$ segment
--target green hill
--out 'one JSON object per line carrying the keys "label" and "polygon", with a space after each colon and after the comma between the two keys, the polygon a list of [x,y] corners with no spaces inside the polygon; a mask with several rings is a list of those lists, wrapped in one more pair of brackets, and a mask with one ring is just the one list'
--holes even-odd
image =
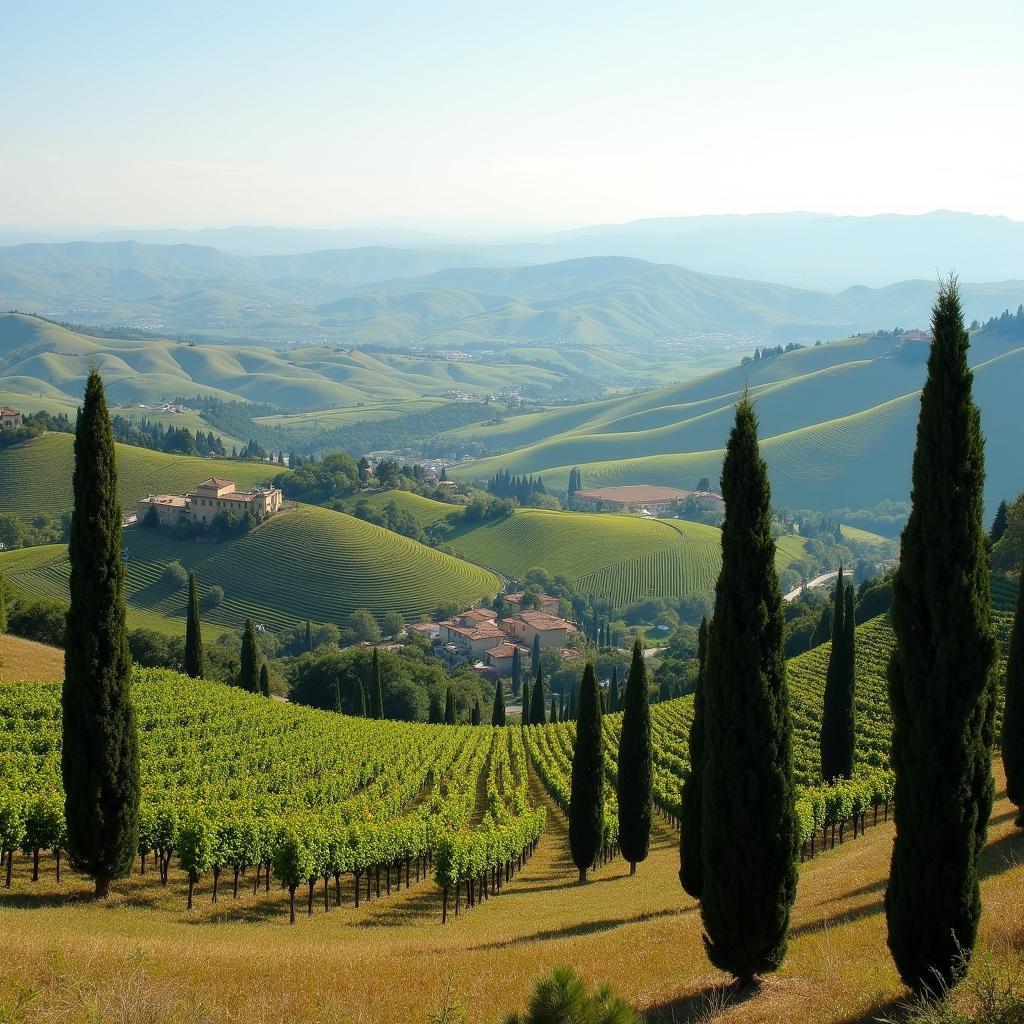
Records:
{"label": "green hill", "polygon": [[[0,512],[12,512],[27,521],[42,513],[58,517],[72,509],[73,439],[71,434],[43,434],[22,444],[3,449],[0,455]],[[134,511],[138,499],[152,493],[182,493],[193,488],[198,482],[214,474],[235,480],[243,488],[269,481],[281,468],[262,463],[216,460],[192,456],[175,456],[118,443],[116,447],[119,473],[119,488],[123,509]]]}
{"label": "green hill", "polygon": [[[466,479],[485,479],[501,468],[514,473],[543,473],[546,482],[565,487],[571,466],[581,465],[585,487],[643,483],[692,488],[703,475],[716,480],[735,402],[746,386],[754,399],[776,502],[785,506],[818,508],[869,507],[884,500],[904,500],[907,496],[924,352],[909,352],[891,336],[871,336],[798,351],[725,370],[670,388],[517,418],[495,426],[471,425],[451,434],[463,440],[476,439],[491,447],[513,449],[459,467]],[[978,334],[972,346],[976,393],[988,442],[987,485],[990,504],[1021,489],[1014,442],[1019,430],[1015,384],[1024,374],[1024,347],[1011,340]]]}
{"label": "green hill", "polygon": [[[393,610],[410,619],[432,612],[439,604],[453,602],[468,606],[498,592],[501,582],[490,572],[347,515],[313,506],[304,505],[282,512],[247,535],[221,543],[171,540],[165,531],[130,527],[122,535],[126,561],[126,591],[131,624],[176,632],[184,629],[185,591],[168,585],[161,577],[165,566],[175,559],[197,574],[203,594],[214,584],[223,587],[226,597],[220,607],[204,612],[204,620],[225,627],[238,627],[247,616],[275,630],[301,620],[341,623],[354,609],[366,608],[378,616]],[[68,566],[64,546],[53,545],[0,553],[0,571],[18,591],[31,595],[66,599]]]}

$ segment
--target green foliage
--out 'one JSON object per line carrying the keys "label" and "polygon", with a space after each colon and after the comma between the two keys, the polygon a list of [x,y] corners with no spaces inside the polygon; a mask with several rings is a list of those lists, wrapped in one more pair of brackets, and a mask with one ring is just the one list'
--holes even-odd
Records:
{"label": "green foliage", "polygon": [[259,691],[262,696],[266,697],[270,697],[270,688],[269,671],[267,663],[264,661],[261,665],[259,679]]}
{"label": "green foliage", "polygon": [[453,726],[456,722],[456,714],[453,690],[449,686],[446,691],[445,699],[444,720],[444,724]]}
{"label": "green foliage", "polygon": [[241,645],[238,684],[242,689],[252,693],[260,693],[260,668],[263,659],[259,647],[254,627],[251,619],[246,619]]}
{"label": "green foliage", "polygon": [[[528,719],[531,724],[542,725],[546,720],[546,698],[543,668],[538,656],[535,679],[530,692],[530,710]],[[539,653],[539,634],[535,638],[535,648]]]}
{"label": "green foliage", "polygon": [[968,365],[968,342],[955,278],[942,284],[932,317],[933,340],[921,402],[913,472],[912,510],[902,538],[900,564],[894,582],[892,620],[897,642],[889,665],[897,830],[886,902],[890,949],[903,981],[917,991],[955,983],[962,975],[974,946],[981,907],[976,861],[984,844],[994,791],[991,768],[995,707],[995,642],[992,629],[988,556],[982,521],[985,461],[979,411],[972,398],[973,375]]}
{"label": "green foliage", "polygon": [[503,1018],[503,1024],[642,1024],[642,1017],[623,1000],[613,995],[607,986],[599,986],[594,993],[589,992],[580,977],[570,967],[562,966],[554,969],[550,975],[537,981],[525,1014],[512,1013]]}
{"label": "green foliage", "polygon": [[502,684],[499,679],[495,687],[495,691],[493,700],[491,722],[492,726],[504,726],[506,723],[506,711]]}
{"label": "green foliage", "polygon": [[853,760],[856,737],[855,668],[855,630],[852,587],[847,585],[841,568],[834,590],[832,625],[832,639],[824,697],[824,710],[821,729],[821,755],[822,777],[825,782],[833,782],[838,778],[851,779],[853,774]]}
{"label": "green foliage", "polygon": [[65,797],[69,855],[75,866],[95,879],[97,896],[107,896],[110,882],[128,872],[137,844],[139,801],[138,735],[130,695],[130,657],[125,627],[124,576],[120,542],[121,521],[114,445],[101,378],[94,368],[90,373],[75,435],[74,506],[69,547],[71,603],[67,620],[62,708],[63,736],[61,763]]}
{"label": "green foliage", "polygon": [[578,717],[572,761],[571,788],[568,811],[570,848],[581,882],[585,882],[588,870],[595,862],[603,842],[604,790],[604,768],[602,750],[602,717],[599,687],[593,663],[588,662],[584,670],[580,688]]}
{"label": "green foliage", "polygon": [[693,700],[693,715],[689,732],[689,770],[684,777],[681,796],[680,881],[685,891],[695,899],[700,900],[703,889],[703,846],[702,842],[704,750],[705,717],[704,698],[709,632],[709,621],[704,617],[701,622],[698,634],[698,671]]}
{"label": "green foliage", "polygon": [[187,612],[184,657],[184,670],[186,674],[194,678],[202,678],[204,673],[204,659],[198,597],[195,574],[191,572],[188,577],[189,586]]}
{"label": "green foliage", "polygon": [[767,471],[758,447],[757,422],[752,405],[746,397],[738,404],[721,477],[726,512],[722,530],[723,565],[718,584],[704,680],[703,879],[701,906],[708,955],[714,965],[748,983],[755,975],[779,969],[786,953],[790,912],[796,893],[797,875],[795,860],[800,838],[795,802],[792,757],[792,732],[782,646],[783,620],[781,595],[776,574]]}
{"label": "green foliage", "polygon": [[631,865],[631,872],[635,872],[636,864],[646,859],[649,851],[653,809],[652,794],[652,755],[648,681],[641,643],[638,637],[634,642],[631,667],[623,698],[623,712],[617,759],[617,788],[619,828],[619,845],[623,856]]}
{"label": "green foliage", "polygon": [[[1018,590],[1017,606],[1011,638],[1006,669],[1005,698],[1002,735],[1002,757],[1006,774],[1008,798],[1020,809],[1024,806],[1024,586]],[[1024,812],[1018,814],[1016,825],[1024,827]]]}
{"label": "green foliage", "polygon": [[369,680],[367,688],[370,696],[369,713],[370,717],[378,719],[384,718],[384,706],[380,660],[380,651],[374,647],[371,659]]}

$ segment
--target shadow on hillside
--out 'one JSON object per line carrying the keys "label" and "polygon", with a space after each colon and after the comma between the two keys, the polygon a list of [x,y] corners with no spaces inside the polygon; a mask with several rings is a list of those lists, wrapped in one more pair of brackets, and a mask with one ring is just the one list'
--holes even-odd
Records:
{"label": "shadow on hillside", "polygon": [[1024,861],[1024,831],[1017,830],[989,843],[982,851],[979,858],[979,876],[983,879],[1000,873]]}
{"label": "shadow on hillside", "polygon": [[884,898],[881,892],[878,897],[860,906],[832,914],[826,914],[812,921],[808,921],[790,929],[790,937],[794,938],[819,931],[825,927],[840,927],[883,912],[884,908]]}
{"label": "shadow on hillside", "polygon": [[890,1021],[897,1022],[906,1020],[910,1009],[905,997],[900,997],[878,1004],[866,1012],[847,1018],[837,1024],[877,1024]]}
{"label": "shadow on hillside", "polygon": [[[442,893],[434,883],[417,888],[414,883],[415,894],[407,895],[411,890],[404,890],[389,897],[383,895],[379,904],[374,900],[366,916],[355,923],[361,928],[392,927],[434,920],[440,926],[442,914]],[[452,896],[449,906],[449,921],[454,920],[454,899]],[[463,899],[460,903],[460,917],[468,913]],[[361,904],[360,914],[365,905]],[[473,908],[480,911],[484,907]],[[499,896],[491,899],[503,898]]]}
{"label": "shadow on hillside", "polygon": [[650,1008],[644,1014],[645,1020],[650,1024],[700,1024],[713,1019],[726,1009],[756,999],[761,992],[758,986],[742,988],[735,981],[707,987],[690,994]]}
{"label": "shadow on hillside", "polygon": [[482,951],[505,948],[564,938],[578,938],[593,934],[610,931],[622,927],[668,917],[681,917],[696,911],[696,906],[678,909],[667,909],[625,917],[585,922],[556,929],[545,930],[509,939],[484,943],[472,948]]}
{"label": "shadow on hillside", "polygon": [[0,908],[7,910],[29,910],[70,906],[86,906],[96,902],[92,892],[82,890],[71,892],[37,892],[0,889]]}

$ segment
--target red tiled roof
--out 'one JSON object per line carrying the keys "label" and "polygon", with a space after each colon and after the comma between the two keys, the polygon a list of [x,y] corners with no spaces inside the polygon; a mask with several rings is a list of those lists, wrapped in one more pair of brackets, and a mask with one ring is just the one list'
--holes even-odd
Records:
{"label": "red tiled roof", "polygon": [[218,488],[223,487],[228,485],[235,486],[235,481],[223,478],[212,477],[200,482],[196,487],[210,486],[214,486]]}
{"label": "red tiled roof", "polygon": [[489,657],[496,658],[512,658],[517,649],[522,653],[527,654],[531,653],[528,647],[508,641],[506,641],[494,648],[486,652]]}
{"label": "red tiled roof", "polygon": [[575,628],[566,620],[542,611],[529,610],[518,613],[513,619],[517,619],[539,630],[567,629],[575,632]]}

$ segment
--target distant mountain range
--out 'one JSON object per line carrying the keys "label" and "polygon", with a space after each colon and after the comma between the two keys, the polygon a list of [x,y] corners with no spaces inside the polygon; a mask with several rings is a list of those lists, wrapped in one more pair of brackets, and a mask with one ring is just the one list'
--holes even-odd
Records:
{"label": "distant mountain range", "polygon": [[[679,338],[698,345],[703,335],[779,342],[837,338],[876,328],[926,326],[935,288],[934,278],[904,281],[878,289],[856,286],[837,293],[713,275],[625,256],[597,256],[511,267],[479,265],[475,254],[454,249],[402,249],[367,247],[287,255],[243,257],[205,246],[127,242],[36,243],[0,248],[0,306],[87,324],[125,324],[158,330],[280,342],[333,342],[343,344],[424,345],[437,348],[517,343],[562,343],[629,346]],[[1024,302],[1024,279],[963,286],[967,317],[985,318]],[[684,234],[695,236],[707,229],[692,226]],[[644,237],[677,238],[678,232]]]}
{"label": "distant mountain range", "polygon": [[240,256],[293,255],[325,250],[368,248],[439,251],[450,259],[442,266],[525,265],[596,256],[621,256],[688,267],[698,272],[774,282],[814,289],[839,290],[855,285],[878,287],[909,279],[934,280],[937,274],[955,269],[965,281],[999,281],[1024,278],[1024,224],[1007,218],[939,211],[918,215],[837,216],[809,213],[704,216],[640,220],[628,223],[596,225],[560,231],[543,231],[530,224],[517,231],[508,225],[459,226],[431,224],[423,228],[355,226],[335,229],[247,226],[208,229],[110,230],[90,233],[77,229],[42,231],[0,229],[0,243],[88,241],[203,246]]}

